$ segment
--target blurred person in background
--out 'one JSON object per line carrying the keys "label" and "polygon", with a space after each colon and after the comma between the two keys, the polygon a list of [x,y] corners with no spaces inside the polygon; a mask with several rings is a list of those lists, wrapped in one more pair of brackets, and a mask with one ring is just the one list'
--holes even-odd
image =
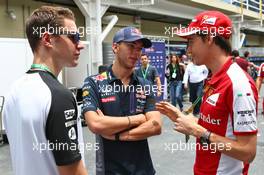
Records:
{"label": "blurred person in background", "polygon": [[153,85],[157,86],[157,92],[155,92],[155,96],[156,94],[159,98],[160,97],[162,93],[161,90],[161,84],[160,77],[158,71],[155,66],[150,65],[150,61],[147,54],[142,54],[141,57],[141,67],[135,70],[135,74],[138,76],[143,78],[149,80],[152,84]]}
{"label": "blurred person in background", "polygon": [[185,90],[187,90],[189,86],[189,88],[190,98],[189,98],[193,105],[195,105],[194,108],[193,113],[194,115],[198,115],[200,111],[201,100],[200,100],[194,104],[194,103],[197,99],[202,97],[203,93],[204,81],[206,79],[208,75],[208,70],[205,65],[195,65],[191,60],[187,66],[184,75],[183,82]]}
{"label": "blurred person in background", "polygon": [[170,56],[170,64],[166,67],[166,71],[165,75],[168,80],[170,88],[170,98],[171,102],[175,107],[178,103],[180,109],[183,110],[182,97],[183,92],[182,87],[182,83],[185,69],[183,63],[180,63],[180,60],[178,56],[174,54]]}

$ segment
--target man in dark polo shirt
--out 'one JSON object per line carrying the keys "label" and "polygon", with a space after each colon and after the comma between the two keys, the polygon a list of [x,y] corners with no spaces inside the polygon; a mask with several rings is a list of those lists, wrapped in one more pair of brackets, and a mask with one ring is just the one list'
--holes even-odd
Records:
{"label": "man in dark polo shirt", "polygon": [[158,97],[161,96],[161,84],[160,77],[158,71],[155,66],[150,65],[149,63],[149,59],[147,54],[142,54],[141,57],[141,67],[135,70],[135,74],[138,76],[148,80],[151,81],[152,84],[156,86],[155,89],[156,93]]}
{"label": "man in dark polo shirt", "polygon": [[147,48],[151,46],[150,40],[144,38],[139,30],[133,27],[126,27],[119,30],[115,35],[113,39],[112,49],[115,55],[115,59],[114,64],[110,66],[106,72],[86,78],[83,87],[83,112],[87,124],[90,130],[97,135],[97,140],[99,144],[99,148],[96,153],[96,175],[126,175],[130,174],[137,175],[151,175],[155,174],[148,145],[147,138],[161,133],[161,124],[160,113],[155,110],[155,99],[151,88],[151,84],[148,80],[136,76],[133,71],[137,61],[140,56],[143,47]]}

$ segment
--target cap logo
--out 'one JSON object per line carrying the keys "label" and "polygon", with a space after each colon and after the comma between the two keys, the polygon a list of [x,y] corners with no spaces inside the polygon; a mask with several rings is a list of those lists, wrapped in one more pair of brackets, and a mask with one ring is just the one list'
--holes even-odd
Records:
{"label": "cap logo", "polygon": [[204,16],[202,20],[201,25],[204,24],[215,25],[216,21],[217,18],[215,17],[208,17],[207,15],[205,16]]}
{"label": "cap logo", "polygon": [[141,33],[137,28],[133,28],[135,29],[132,29],[131,34],[134,35],[141,35]]}

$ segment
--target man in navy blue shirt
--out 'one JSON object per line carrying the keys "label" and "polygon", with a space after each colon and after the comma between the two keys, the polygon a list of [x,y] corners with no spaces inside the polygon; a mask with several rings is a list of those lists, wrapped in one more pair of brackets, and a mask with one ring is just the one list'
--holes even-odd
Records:
{"label": "man in navy blue shirt", "polygon": [[144,38],[139,30],[133,27],[126,27],[119,30],[115,35],[113,39],[112,48],[115,55],[115,59],[114,64],[110,66],[106,72],[86,78],[83,88],[83,112],[87,124],[90,130],[97,135],[97,140],[99,143],[99,148],[96,153],[96,175],[125,175],[129,174],[138,175],[153,175],[155,172],[152,162],[148,145],[147,138],[161,133],[161,124],[160,113],[155,110],[155,98],[151,87],[151,82],[143,78],[136,76],[133,72],[137,61],[140,56],[143,47],[147,48],[152,46],[150,40]]}

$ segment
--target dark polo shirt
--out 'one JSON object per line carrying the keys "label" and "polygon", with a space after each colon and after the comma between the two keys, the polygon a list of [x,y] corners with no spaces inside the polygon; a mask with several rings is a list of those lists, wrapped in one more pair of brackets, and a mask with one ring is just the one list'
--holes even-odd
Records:
{"label": "dark polo shirt", "polygon": [[[97,107],[105,114],[103,115],[120,117],[144,113],[155,110],[155,99],[151,88],[151,84],[149,81],[132,74],[129,86],[125,89],[120,79],[117,79],[113,73],[111,65],[107,71],[101,74],[88,77],[85,80],[83,88],[83,114],[88,111],[96,111]],[[97,175],[105,174],[106,175],[151,175],[155,174],[151,158],[147,140],[135,141],[114,141],[106,139],[98,135],[97,140],[99,143],[99,149],[97,150],[96,165]]]}

